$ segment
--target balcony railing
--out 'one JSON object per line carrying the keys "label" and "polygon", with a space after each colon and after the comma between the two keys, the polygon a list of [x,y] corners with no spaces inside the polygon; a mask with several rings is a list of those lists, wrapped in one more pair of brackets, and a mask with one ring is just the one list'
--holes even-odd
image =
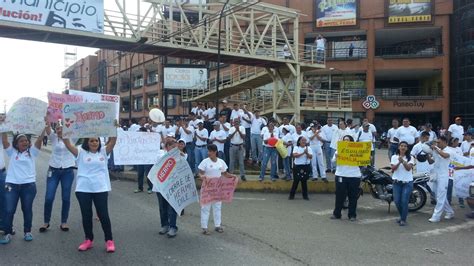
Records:
{"label": "balcony railing", "polygon": [[376,47],[375,55],[380,57],[389,58],[400,58],[423,57],[433,57],[437,56],[442,55],[442,45],[415,44],[411,45],[400,45],[396,46]]}
{"label": "balcony railing", "polygon": [[410,87],[404,87],[402,88],[379,88],[375,89],[375,95],[383,99],[390,100],[418,99],[426,99],[428,100],[443,97],[442,93],[442,89],[438,88],[432,88]]}
{"label": "balcony railing", "polygon": [[337,48],[333,49],[327,49],[326,52],[326,59],[327,61],[348,60],[356,60],[364,58],[367,58],[367,48]]}

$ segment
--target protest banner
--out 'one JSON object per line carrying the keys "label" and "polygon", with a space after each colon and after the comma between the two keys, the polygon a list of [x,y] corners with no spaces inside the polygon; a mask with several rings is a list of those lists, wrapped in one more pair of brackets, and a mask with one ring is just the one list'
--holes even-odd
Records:
{"label": "protest banner", "polygon": [[233,178],[221,177],[219,178],[206,178],[203,182],[201,186],[201,193],[200,202],[201,206],[220,201],[228,203],[232,202],[234,192],[236,188],[239,180],[235,177]]}
{"label": "protest banner", "polygon": [[169,152],[165,153],[151,169],[147,177],[153,183],[154,189],[155,187],[179,215],[186,206],[199,201],[193,173],[186,160],[180,154],[179,150],[176,148]]}
{"label": "protest banner", "polygon": [[455,170],[454,167],[461,167],[468,166],[474,163],[471,158],[456,154],[452,153],[450,154],[451,160],[449,167],[449,177],[453,177],[454,184],[454,188],[456,196],[461,198],[465,198],[469,196],[469,187],[472,182],[474,182],[474,172],[472,169],[462,170]]}
{"label": "protest banner", "polygon": [[8,128],[8,131],[11,131],[15,133],[31,134],[40,135],[45,127],[45,118],[47,110],[47,103],[37,99],[28,97],[24,97],[19,99],[15,102],[7,113],[6,119],[4,127]]}
{"label": "protest banner", "polygon": [[115,107],[115,117],[118,121],[119,117],[120,111],[120,96],[116,95],[103,94],[88,92],[73,90],[69,90],[69,95],[81,96],[83,98],[83,102],[88,103],[92,103],[109,102],[114,103]]}
{"label": "protest banner", "polygon": [[115,107],[113,103],[65,103],[62,110],[63,114],[63,137],[68,139],[73,138],[104,137],[115,137],[117,134],[117,130],[115,126]]}
{"label": "protest banner", "polygon": [[54,93],[50,92],[48,92],[48,103],[47,116],[48,122],[53,123],[63,118],[62,112],[63,104],[66,103],[83,102],[83,100],[82,96],[75,95],[61,94]]}
{"label": "protest banner", "polygon": [[339,141],[337,144],[337,159],[336,161],[337,165],[354,166],[365,166],[370,165],[370,158],[372,143],[370,142],[359,142]]}
{"label": "protest banner", "polygon": [[0,114],[0,133],[7,132],[9,131],[9,127],[8,126],[6,122],[5,124],[5,116],[4,114]]}
{"label": "protest banner", "polygon": [[161,141],[161,134],[150,132],[138,132],[118,131],[117,136],[117,141],[113,151],[114,151],[114,161],[115,165],[154,165],[157,161],[157,155],[160,151]]}

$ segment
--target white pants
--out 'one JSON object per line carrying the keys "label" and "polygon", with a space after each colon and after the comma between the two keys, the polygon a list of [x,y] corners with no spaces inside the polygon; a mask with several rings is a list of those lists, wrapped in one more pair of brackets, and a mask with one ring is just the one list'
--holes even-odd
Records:
{"label": "white pants", "polygon": [[215,227],[220,227],[221,225],[221,214],[222,202],[216,202],[214,203],[209,204],[202,206],[201,207],[201,228],[206,229],[208,228],[208,224],[211,208],[212,205],[214,222]]}
{"label": "white pants", "polygon": [[437,203],[434,210],[432,217],[432,218],[436,220],[440,220],[443,213],[444,212],[446,212],[446,214],[453,215],[454,211],[450,205],[447,199],[448,178],[446,177],[438,177],[437,181],[435,182],[436,184],[435,188],[436,187],[435,191]]}
{"label": "white pants", "polygon": [[313,179],[318,177],[318,167],[319,167],[321,178],[326,178],[326,168],[324,164],[323,158],[323,154],[322,149],[320,145],[313,145],[309,147],[311,147],[313,154],[311,161],[313,175]]}

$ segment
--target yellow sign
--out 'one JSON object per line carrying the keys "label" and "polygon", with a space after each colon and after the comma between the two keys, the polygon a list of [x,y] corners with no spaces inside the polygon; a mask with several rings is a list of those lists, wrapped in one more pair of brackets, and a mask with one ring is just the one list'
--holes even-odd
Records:
{"label": "yellow sign", "polygon": [[371,164],[370,159],[372,143],[370,142],[359,142],[339,141],[337,145],[337,165],[350,166],[366,166]]}
{"label": "yellow sign", "polygon": [[389,17],[389,22],[390,24],[401,23],[407,23],[426,22],[431,22],[431,15],[421,15],[417,16],[395,16]]}

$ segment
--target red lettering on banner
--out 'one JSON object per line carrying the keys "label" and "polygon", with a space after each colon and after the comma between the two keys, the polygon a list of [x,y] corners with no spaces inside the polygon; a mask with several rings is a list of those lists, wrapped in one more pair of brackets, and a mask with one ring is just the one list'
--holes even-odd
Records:
{"label": "red lettering on banner", "polygon": [[100,120],[104,118],[105,117],[105,113],[102,111],[91,111],[89,112],[84,113],[82,112],[75,112],[74,114],[76,117],[76,121],[79,122],[85,122],[89,120]]}
{"label": "red lettering on banner", "polygon": [[160,182],[163,183],[169,176],[176,165],[176,160],[173,158],[168,158],[164,163],[160,169],[157,173],[157,177]]}

